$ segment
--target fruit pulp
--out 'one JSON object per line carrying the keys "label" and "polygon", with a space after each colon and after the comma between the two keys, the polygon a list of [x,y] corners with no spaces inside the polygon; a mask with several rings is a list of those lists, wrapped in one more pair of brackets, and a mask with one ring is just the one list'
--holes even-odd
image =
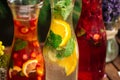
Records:
{"label": "fruit pulp", "polygon": [[106,34],[103,21],[102,17],[101,4],[101,0],[82,0],[82,11],[78,24],[76,28],[76,32],[79,48],[79,56],[80,54],[79,61],[79,67],[78,76],[78,80],[101,80],[103,78],[104,74],[105,63],[106,51]]}
{"label": "fruit pulp", "polygon": [[37,22],[38,18],[31,18],[30,20],[28,19],[24,20],[20,19],[14,19],[14,27],[15,31],[14,35],[15,35],[12,53],[11,56],[10,65],[8,71],[8,80],[17,80],[15,79],[20,80],[44,80],[44,62],[42,54],[40,47],[39,41],[37,39]]}

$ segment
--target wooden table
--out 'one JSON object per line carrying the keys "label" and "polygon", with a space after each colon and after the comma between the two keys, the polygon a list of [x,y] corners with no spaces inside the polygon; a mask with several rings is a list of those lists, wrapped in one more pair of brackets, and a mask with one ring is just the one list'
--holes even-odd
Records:
{"label": "wooden table", "polygon": [[118,57],[114,60],[112,62],[106,63],[105,72],[106,70],[106,75],[107,77],[103,80],[120,80],[120,55],[118,55]]}

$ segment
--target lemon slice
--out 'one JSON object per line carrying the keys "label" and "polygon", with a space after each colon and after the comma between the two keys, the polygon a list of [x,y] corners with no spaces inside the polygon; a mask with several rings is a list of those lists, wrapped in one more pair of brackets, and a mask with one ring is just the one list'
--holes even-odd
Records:
{"label": "lemon slice", "polygon": [[63,67],[64,68],[65,68],[66,75],[68,76],[69,75],[74,71],[75,71],[77,64],[77,53],[76,55],[77,51],[76,53],[76,47],[74,51],[71,55],[72,56],[66,57],[58,61],[59,66]]}
{"label": "lemon slice", "polygon": [[15,66],[14,65],[13,70],[16,70],[18,72],[22,70],[19,66]]}
{"label": "lemon slice", "polygon": [[66,45],[67,41],[70,39],[71,35],[71,30],[70,25],[66,22],[62,20],[58,19],[52,19],[51,26],[51,30],[56,34],[61,36],[62,37],[62,41],[59,46],[61,47]]}
{"label": "lemon slice", "polygon": [[28,74],[32,72],[36,72],[35,68],[36,70],[36,66],[38,62],[37,60],[29,60],[23,64],[22,70],[25,76],[28,77]]}

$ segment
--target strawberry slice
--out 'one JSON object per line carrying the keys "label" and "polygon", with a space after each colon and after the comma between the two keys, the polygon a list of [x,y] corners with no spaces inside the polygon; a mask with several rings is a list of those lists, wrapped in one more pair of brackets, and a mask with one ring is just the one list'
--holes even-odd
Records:
{"label": "strawberry slice", "polygon": [[23,26],[19,28],[20,33],[25,34],[29,32],[29,28]]}

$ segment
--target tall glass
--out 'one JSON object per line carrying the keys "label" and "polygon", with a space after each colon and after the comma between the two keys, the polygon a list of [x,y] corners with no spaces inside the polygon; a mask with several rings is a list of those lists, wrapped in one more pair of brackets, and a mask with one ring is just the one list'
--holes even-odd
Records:
{"label": "tall glass", "polygon": [[14,27],[14,38],[12,48],[12,52],[11,56],[10,63],[8,71],[8,75],[7,79],[10,80],[44,80],[44,62],[38,39],[37,29],[37,25],[39,12],[43,2],[39,0],[8,0],[8,4],[11,10],[13,15]]}
{"label": "tall glass", "polygon": [[106,33],[102,17],[102,5],[101,7],[102,0],[82,0],[82,10],[80,18],[78,24],[76,28],[76,32],[79,48],[79,55],[80,53],[79,62],[79,71],[78,80],[100,80],[102,79],[104,75],[106,52]]}
{"label": "tall glass", "polygon": [[47,36],[43,50],[44,60],[45,58],[46,76],[46,80],[77,80],[78,56],[78,47],[76,38],[74,32],[72,22],[72,12],[74,4],[74,0],[50,0],[51,8],[51,13],[52,15],[50,28]]}

